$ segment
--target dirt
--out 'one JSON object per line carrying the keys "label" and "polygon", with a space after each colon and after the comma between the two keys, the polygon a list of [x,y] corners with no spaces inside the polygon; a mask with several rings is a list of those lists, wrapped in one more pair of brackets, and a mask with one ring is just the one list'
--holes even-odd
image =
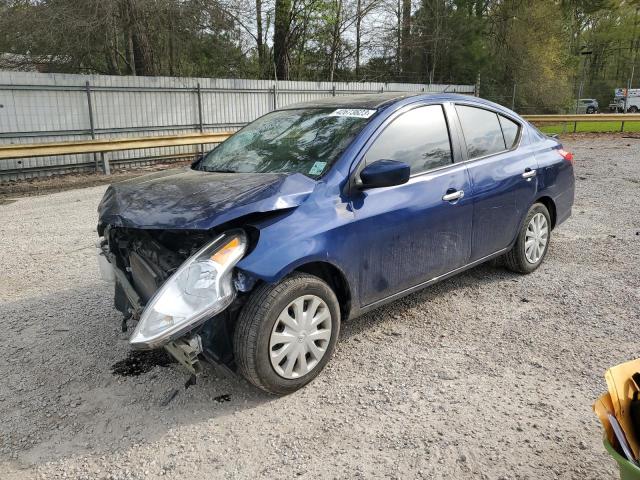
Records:
{"label": "dirt", "polygon": [[[568,138],[565,145],[576,155],[577,196],[572,218],[553,232],[550,251],[541,268],[529,276],[516,275],[492,265],[483,265],[343,325],[336,355],[316,381],[290,396],[278,398],[262,394],[241,379],[224,376],[209,367],[195,385],[185,388],[188,377],[178,364],[131,357],[112,298],[112,288],[99,279],[94,246],[97,205],[106,187],[100,186],[22,198],[0,205],[0,352],[0,479],[289,478],[366,478],[599,479],[616,477],[616,467],[601,445],[602,431],[590,407],[605,387],[605,368],[638,356],[637,329],[640,317],[640,215],[638,211],[640,143],[611,136]],[[134,375],[114,375],[114,365],[124,365]]]}

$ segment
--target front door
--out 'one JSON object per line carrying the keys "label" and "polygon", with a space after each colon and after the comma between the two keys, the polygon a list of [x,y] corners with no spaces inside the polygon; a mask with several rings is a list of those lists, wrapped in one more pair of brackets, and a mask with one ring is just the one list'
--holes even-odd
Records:
{"label": "front door", "polygon": [[411,177],[408,183],[392,187],[368,189],[355,194],[352,201],[362,258],[359,282],[360,301],[362,306],[369,305],[464,265],[468,262],[471,251],[472,197],[468,174],[464,165],[454,163],[450,133],[442,105],[422,105],[404,111],[389,120],[364,156],[364,164],[384,159],[401,161],[411,165]]}

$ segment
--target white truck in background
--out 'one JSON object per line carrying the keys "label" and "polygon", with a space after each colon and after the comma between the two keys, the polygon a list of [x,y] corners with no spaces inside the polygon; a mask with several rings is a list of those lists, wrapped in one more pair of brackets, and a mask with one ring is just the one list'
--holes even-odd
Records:
{"label": "white truck in background", "polygon": [[627,113],[636,113],[640,112],[640,89],[633,89],[619,88],[615,90],[613,102],[609,105],[609,109],[614,112]]}

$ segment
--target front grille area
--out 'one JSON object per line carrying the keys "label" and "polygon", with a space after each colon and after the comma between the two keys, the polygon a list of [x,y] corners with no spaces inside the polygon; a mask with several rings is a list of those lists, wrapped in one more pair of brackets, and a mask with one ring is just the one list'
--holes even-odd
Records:
{"label": "front grille area", "polygon": [[145,303],[151,298],[162,282],[162,278],[160,274],[154,270],[151,264],[146,261],[137,252],[131,252],[129,255],[129,260],[131,271],[132,282],[135,289]]}

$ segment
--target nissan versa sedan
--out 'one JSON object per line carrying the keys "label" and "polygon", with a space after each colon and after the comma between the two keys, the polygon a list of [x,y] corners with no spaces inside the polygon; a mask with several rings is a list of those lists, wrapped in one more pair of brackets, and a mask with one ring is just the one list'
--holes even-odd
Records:
{"label": "nissan versa sedan", "polygon": [[525,274],[537,269],[547,254],[553,230],[570,216],[574,197],[573,157],[554,139],[544,135],[512,111],[478,98],[448,94],[412,95],[380,94],[332,98],[288,106],[255,120],[187,168],[164,171],[109,186],[99,207],[99,258],[103,275],[115,283],[115,307],[124,314],[122,329],[135,325],[129,341],[134,349],[165,348],[194,375],[201,372],[203,360],[225,367],[267,392],[287,395],[314,379],[331,358],[343,322],[498,256],[508,269]]}

